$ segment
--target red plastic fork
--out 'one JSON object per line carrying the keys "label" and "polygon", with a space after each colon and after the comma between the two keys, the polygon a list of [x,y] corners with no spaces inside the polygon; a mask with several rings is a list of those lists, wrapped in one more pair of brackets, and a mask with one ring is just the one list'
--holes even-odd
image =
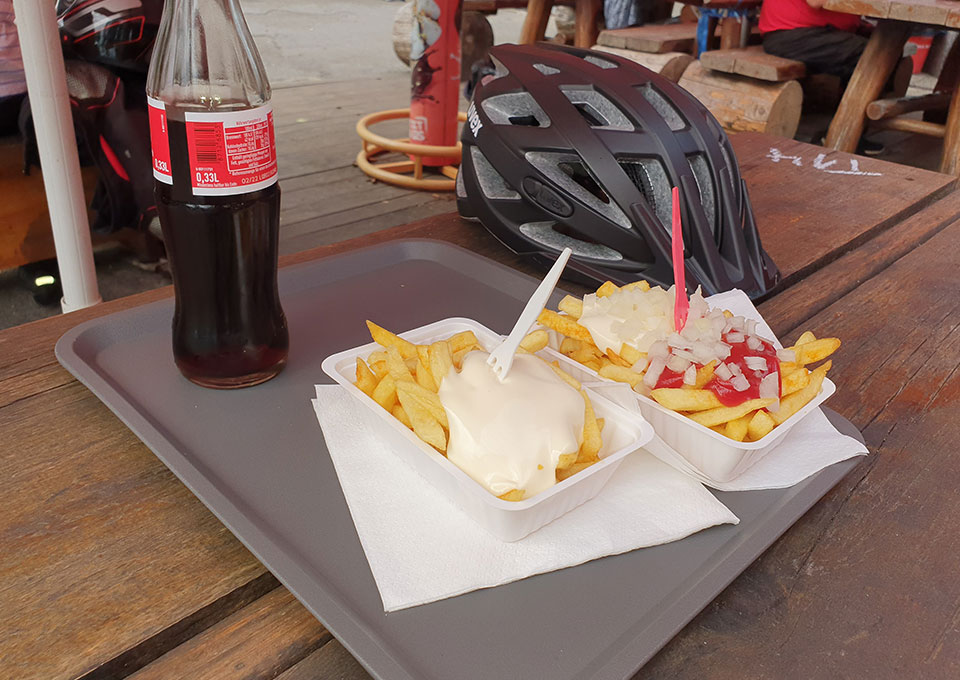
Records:
{"label": "red plastic fork", "polygon": [[684,252],[678,187],[673,187],[672,192],[672,254],[675,289],[674,323],[677,333],[681,332],[685,325],[689,310],[689,303],[686,291],[684,260]]}

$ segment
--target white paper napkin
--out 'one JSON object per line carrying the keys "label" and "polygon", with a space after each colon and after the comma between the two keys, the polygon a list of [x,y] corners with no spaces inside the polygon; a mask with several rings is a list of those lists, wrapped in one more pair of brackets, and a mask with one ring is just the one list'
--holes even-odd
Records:
{"label": "white paper napkin", "polygon": [[[657,438],[646,446],[647,450],[668,464],[712,488],[727,491],[743,491],[789,487],[830,465],[869,452],[860,442],[837,431],[820,409],[816,409],[790,429],[778,446],[734,480],[727,482],[716,482],[703,475],[681,455]],[[713,308],[727,309],[734,314],[758,321],[757,334],[773,341],[779,349],[783,347],[747,295],[738,289],[708,297],[707,302]],[[632,411],[640,412],[636,399],[629,387],[621,384],[613,385],[590,384],[591,388]]]}
{"label": "white paper napkin", "polygon": [[698,482],[682,474],[642,450],[628,457],[598,496],[518,542],[504,543],[482,529],[391,452],[378,433],[384,425],[376,415],[338,386],[317,385],[314,407],[359,537],[381,595],[385,611],[394,611],[513,581],[643,547],[671,542],[717,524],[738,523],[738,519]]}

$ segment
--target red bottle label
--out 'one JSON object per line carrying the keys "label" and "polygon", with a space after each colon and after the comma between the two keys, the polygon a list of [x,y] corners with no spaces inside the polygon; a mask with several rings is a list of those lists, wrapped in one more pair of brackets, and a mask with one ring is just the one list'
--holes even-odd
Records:
{"label": "red bottle label", "polygon": [[171,160],[166,112],[164,102],[148,97],[148,114],[151,142],[153,174],[156,180],[172,185],[173,181],[171,170]]}
{"label": "red bottle label", "polygon": [[221,196],[248,193],[266,188],[277,182],[277,164],[272,112],[272,106],[265,106],[234,112],[202,112],[186,111],[185,116],[187,141],[193,193],[199,196]]}

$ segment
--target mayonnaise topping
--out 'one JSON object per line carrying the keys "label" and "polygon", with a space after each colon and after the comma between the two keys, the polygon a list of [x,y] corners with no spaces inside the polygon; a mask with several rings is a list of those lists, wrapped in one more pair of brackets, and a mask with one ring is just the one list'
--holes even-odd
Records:
{"label": "mayonnaise topping", "polygon": [[449,420],[450,434],[446,453],[449,460],[492,493],[499,496],[514,489],[523,489],[527,498],[555,485],[557,461],[562,454],[578,451],[581,443],[585,414],[585,403],[578,391],[562,381],[544,361],[532,355],[516,355],[506,380],[500,382],[487,362],[488,353],[475,350],[465,355],[460,373],[452,371],[444,378],[438,393]]}
{"label": "mayonnaise topping", "polygon": [[653,342],[666,338],[673,330],[673,286],[667,291],[658,286],[646,291],[637,289],[618,291],[607,297],[598,297],[595,293],[583,297],[583,312],[577,323],[587,328],[598,348],[605,352],[610,349],[619,354],[624,342],[645,353]]}

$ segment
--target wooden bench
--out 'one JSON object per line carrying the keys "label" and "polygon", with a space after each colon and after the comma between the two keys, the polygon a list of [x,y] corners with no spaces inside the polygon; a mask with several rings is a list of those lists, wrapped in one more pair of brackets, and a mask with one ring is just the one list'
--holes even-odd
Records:
{"label": "wooden bench", "polygon": [[[672,52],[697,53],[697,23],[681,21],[680,23],[662,24],[650,24],[641,26],[601,31],[597,39],[597,44],[607,47],[625,49],[654,54]],[[733,33],[728,30],[731,26],[739,26],[737,21],[727,21],[712,25],[711,35],[714,45],[719,45],[720,50],[730,47],[738,47],[741,36],[739,28]],[[759,41],[760,35],[755,25],[749,33],[749,42]]]}
{"label": "wooden bench", "polygon": [[706,52],[700,56],[700,61],[704,68],[725,73],[738,75],[770,82],[781,82],[803,78],[806,74],[806,66],[801,62],[765,53],[760,46],[737,49],[723,49]]}
{"label": "wooden bench", "polygon": [[696,42],[697,25],[693,23],[675,23],[677,24],[649,25],[618,29],[609,29],[600,32],[596,43],[601,46],[655,54],[674,52],[692,53]]}

